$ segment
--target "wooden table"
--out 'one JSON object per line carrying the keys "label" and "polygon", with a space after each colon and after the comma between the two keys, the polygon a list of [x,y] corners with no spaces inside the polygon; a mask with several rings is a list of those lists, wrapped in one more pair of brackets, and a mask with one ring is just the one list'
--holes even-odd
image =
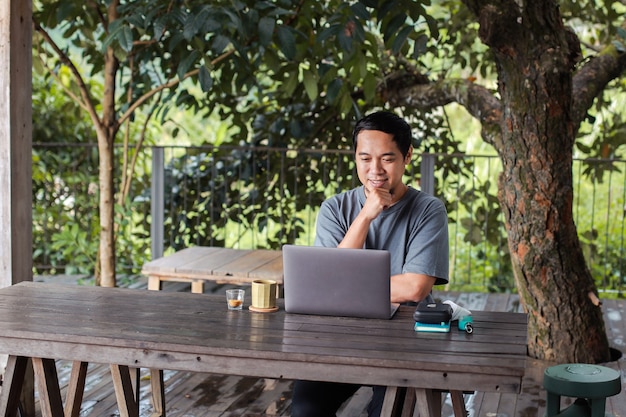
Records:
{"label": "wooden table", "polygon": [[273,250],[246,250],[212,247],[201,247],[190,247],[147,263],[142,267],[142,274],[149,276],[148,288],[152,290],[160,290],[162,281],[190,282],[192,293],[203,293],[205,280],[233,284],[249,283],[255,279],[269,279],[277,281],[279,288],[283,282],[283,269],[282,252]]}
{"label": "wooden table", "polygon": [[524,313],[474,312],[474,332],[470,334],[453,329],[448,333],[417,333],[413,330],[412,307],[402,306],[392,320],[360,319],[289,314],[282,309],[275,313],[255,313],[248,310],[228,312],[224,296],[36,283],[28,282],[0,289],[0,353],[10,354],[0,398],[0,416],[10,416],[15,411],[28,359],[32,357],[44,416],[62,416],[63,410],[54,359],[74,360],[76,373],[70,380],[65,416],[77,415],[81,402],[85,368],[79,366],[90,362],[110,364],[121,416],[138,416],[138,406],[133,393],[129,369],[140,367],[282,379],[303,379],[389,386],[381,415],[390,416],[398,387],[409,387],[422,417],[439,415],[441,402],[435,399],[437,390],[510,392],[519,393],[525,368],[527,319]]}

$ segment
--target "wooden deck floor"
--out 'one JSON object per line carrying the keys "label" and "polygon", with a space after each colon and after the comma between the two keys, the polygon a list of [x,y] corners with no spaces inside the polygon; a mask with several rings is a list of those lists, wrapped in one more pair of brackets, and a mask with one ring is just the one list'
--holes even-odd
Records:
{"label": "wooden deck floor", "polygon": [[[165,371],[165,380],[167,415],[171,417],[255,417],[260,415],[279,416],[289,416],[292,381],[263,379],[245,377]],[[543,371],[550,363],[529,359],[520,395],[489,393],[479,393],[465,396],[466,406],[470,417],[532,417],[543,416],[545,409],[545,393],[542,388]],[[81,416],[117,416],[118,412],[108,367],[90,363]],[[451,300],[471,310],[521,311],[517,295],[472,293],[436,292],[436,297]],[[612,348],[626,353],[626,322],[625,301],[605,300],[603,308]],[[366,416],[364,410],[368,400],[368,391],[365,387],[344,405],[338,417],[357,417]],[[140,416],[149,417],[152,411],[149,377],[146,370],[140,370]],[[626,417],[626,392],[621,393],[607,400],[607,412],[617,417]],[[71,368],[71,363],[60,361],[58,365],[60,382],[65,390]],[[626,355],[620,359],[605,365],[621,371],[622,381],[626,381]],[[188,284],[176,283],[165,283],[163,291],[188,291]],[[453,416],[449,396],[443,399],[443,417]],[[231,286],[207,285],[205,292],[222,292]],[[131,285],[139,290],[146,287],[144,281]],[[572,399],[563,399],[563,406],[570,404]]]}

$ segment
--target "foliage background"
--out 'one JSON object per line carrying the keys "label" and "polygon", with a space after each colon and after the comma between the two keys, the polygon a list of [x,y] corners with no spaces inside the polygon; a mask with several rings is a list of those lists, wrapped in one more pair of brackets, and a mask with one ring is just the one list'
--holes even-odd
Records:
{"label": "foliage background", "polygon": [[[239,135],[230,136],[218,121],[200,121],[194,113],[182,111],[174,115],[176,120],[151,130],[150,136],[169,144],[165,175],[166,202],[165,246],[169,252],[191,245],[211,245],[250,248],[277,248],[286,243],[311,244],[317,206],[325,198],[339,191],[337,181],[345,189],[355,186],[349,150],[340,160],[321,151],[303,150],[289,152],[289,160],[267,147],[241,148],[230,145]],[[98,243],[97,200],[97,155],[88,121],[81,119],[81,112],[52,85],[39,78],[35,81],[34,106],[38,115],[35,125],[35,143],[33,153],[34,245],[35,273],[59,273],[92,275]],[[515,290],[494,180],[501,167],[496,157],[466,158],[468,154],[476,155],[483,150],[473,148],[472,141],[477,133],[459,127],[463,153],[439,156],[437,166],[454,168],[450,170],[437,170],[436,191],[446,202],[450,218],[452,289],[504,292]],[[589,262],[600,288],[620,294],[623,289],[626,270],[624,259],[624,222],[625,162],[610,164],[597,162],[578,163],[577,178],[577,198],[576,219]],[[118,236],[118,274],[125,280],[135,279],[145,261],[150,259],[150,222],[151,147],[146,147],[140,159],[131,194],[124,207],[118,206],[121,227]],[[451,107],[448,114],[454,128],[466,125],[467,116]],[[219,138],[217,146],[205,144],[191,132],[206,130],[209,138]],[[408,172],[407,182],[419,186],[419,168],[417,160],[413,172]],[[168,138],[167,125],[189,127]]]}
{"label": "foliage background", "polygon": [[[440,1],[431,5],[415,1],[295,2],[284,0],[273,2],[190,2],[187,15],[162,13],[167,2],[141,1],[124,4],[120,20],[105,31],[90,20],[82,1],[35,1],[35,15],[62,41],[61,45],[89,77],[89,87],[95,98],[103,89],[101,48],[112,45],[123,64],[152,60],[157,44],[130,54],[133,45],[167,26],[181,29],[178,36],[163,40],[168,59],[157,59],[150,65],[137,66],[139,73],[124,72],[119,80],[120,90],[138,96],[155,82],[178,77],[182,88],[163,91],[162,100],[134,113],[133,122],[151,118],[145,144],[228,145],[331,149],[348,149],[351,124],[364,110],[382,105],[377,93],[377,81],[403,82],[393,77],[403,68],[408,77],[416,67],[428,68],[429,81],[451,77],[476,80],[495,89],[494,71],[488,49],[477,40],[477,26],[459,1]],[[285,189],[271,188],[272,194],[262,198],[259,193],[273,174],[264,168],[280,166],[278,161],[254,159],[252,152],[233,153],[219,164],[208,150],[197,148],[172,159],[167,168],[169,243],[172,249],[207,240],[226,244],[228,236],[218,226],[233,222],[245,230],[267,230],[281,218],[296,219],[295,212],[270,210],[286,198],[317,204],[326,190],[324,182],[313,189],[314,197],[284,194]],[[97,244],[97,161],[92,147],[82,146],[56,153],[37,149],[33,152],[35,264],[44,266],[36,270],[92,273]],[[495,189],[496,168],[483,171],[457,157],[443,158],[436,191],[446,202],[454,223],[450,225],[463,244],[457,253],[463,267],[483,265],[483,284],[491,290],[512,290],[508,256],[499,217]],[[57,81],[70,90],[76,87],[63,63],[42,60],[42,42],[34,40],[34,142],[88,144],[96,142],[90,123],[73,100],[64,99]],[[595,187],[581,185],[576,194],[585,198],[576,219],[587,257],[604,261],[591,263],[597,279],[624,285],[624,197],[611,184],[605,200],[617,208],[600,221],[587,215],[595,210]],[[149,151],[141,151],[130,195],[116,210],[119,226],[117,256],[120,273],[133,275],[149,256]],[[450,105],[439,111],[426,113],[417,108],[403,109],[415,127],[417,154],[425,151],[442,154],[493,153],[481,143],[477,127],[460,108]],[[604,91],[578,135],[577,157],[622,159],[625,140],[625,80],[617,80]],[[625,10],[618,2],[562,2],[561,9],[566,24],[574,29],[589,52],[620,32],[619,21]],[[588,164],[578,175],[601,185],[623,173],[623,167],[599,164]],[[273,248],[304,233],[302,219],[273,232],[260,244]],[[241,188],[228,183],[235,173],[254,182]],[[302,159],[289,175],[310,170],[310,160]],[[124,127],[133,141],[140,133],[135,124]],[[45,70],[54,68],[56,80]],[[126,108],[120,94],[120,112]],[[262,216],[251,215],[258,208]],[[348,171],[341,174],[350,182]]]}

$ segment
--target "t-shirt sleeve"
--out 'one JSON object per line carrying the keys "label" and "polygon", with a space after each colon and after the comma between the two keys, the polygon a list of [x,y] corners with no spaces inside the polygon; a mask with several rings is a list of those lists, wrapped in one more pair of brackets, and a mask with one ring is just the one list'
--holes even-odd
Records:
{"label": "t-shirt sleeve", "polygon": [[444,204],[439,200],[433,199],[420,221],[414,224],[411,231],[403,268],[403,272],[421,273],[432,276],[437,278],[436,285],[441,285],[446,284],[449,280],[449,250],[448,219]]}
{"label": "t-shirt sleeve", "polygon": [[338,215],[337,211],[339,208],[335,200],[330,199],[325,201],[321,204],[317,219],[316,228],[316,233],[314,246],[337,247],[347,232],[347,227],[340,222],[341,216]]}

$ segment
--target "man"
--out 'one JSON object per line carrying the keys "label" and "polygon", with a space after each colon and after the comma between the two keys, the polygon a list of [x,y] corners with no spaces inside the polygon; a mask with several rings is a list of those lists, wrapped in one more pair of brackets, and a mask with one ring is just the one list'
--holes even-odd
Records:
{"label": "man", "polygon": [[[357,122],[353,134],[353,142],[357,172],[362,186],[335,196],[324,202],[321,206],[317,221],[315,245],[328,247],[378,249],[388,250],[391,255],[391,302],[414,303],[430,297],[433,285],[448,283],[448,232],[447,215],[444,204],[439,200],[404,184],[402,180],[406,167],[412,161],[412,136],[410,126],[401,118],[389,112],[375,112]],[[359,389],[358,385],[311,381],[295,381],[292,400],[292,417],[334,417],[341,404]],[[373,396],[368,408],[369,417],[379,417],[386,387],[373,387]]]}

